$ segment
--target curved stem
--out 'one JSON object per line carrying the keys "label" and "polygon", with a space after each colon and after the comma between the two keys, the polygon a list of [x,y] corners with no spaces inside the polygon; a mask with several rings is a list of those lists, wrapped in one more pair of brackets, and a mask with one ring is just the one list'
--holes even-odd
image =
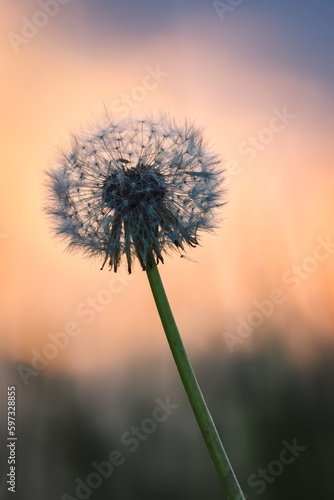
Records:
{"label": "curved stem", "polygon": [[154,264],[152,268],[146,270],[150,285],[166,336],[190,403],[207,447],[214,464],[222,485],[229,500],[245,500],[243,493],[234,472],[205,401],[202,393],[185,350],[166,295],[157,266]]}

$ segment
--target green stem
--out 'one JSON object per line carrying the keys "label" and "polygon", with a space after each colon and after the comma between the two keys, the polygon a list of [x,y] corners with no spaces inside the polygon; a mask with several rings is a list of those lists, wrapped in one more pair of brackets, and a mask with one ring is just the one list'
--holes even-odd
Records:
{"label": "green stem", "polygon": [[210,454],[223,487],[229,500],[245,500],[243,493],[234,472],[209,411],[187,355],[170,307],[157,266],[154,264],[152,268],[146,271],[154,298],[167,338],[172,353],[189,400],[205,442]]}

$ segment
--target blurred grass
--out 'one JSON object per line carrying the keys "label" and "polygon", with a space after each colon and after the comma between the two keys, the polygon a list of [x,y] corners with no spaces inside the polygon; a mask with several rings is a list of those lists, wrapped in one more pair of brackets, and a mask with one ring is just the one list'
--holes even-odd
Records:
{"label": "blurred grass", "polygon": [[[19,378],[15,366],[7,365],[1,378],[1,435],[6,435],[6,409],[3,403],[7,384],[17,383],[18,403],[18,483],[16,500],[60,500],[64,492],[76,499],[74,478],[79,477],[84,481],[94,469],[91,462],[107,460],[111,450],[119,449],[125,459],[124,464],[115,468],[110,477],[102,480],[101,486],[85,497],[94,500],[106,499],[139,500],[182,498],[223,498],[221,489],[172,362],[162,368],[153,362],[129,369],[128,376],[106,375],[81,381],[42,371],[26,388]],[[240,481],[249,498],[299,500],[316,499],[329,500],[334,498],[334,484],[332,468],[334,451],[334,378],[333,349],[326,346],[312,363],[295,363],[278,343],[274,343],[252,355],[245,353],[222,358],[218,356],[198,360],[195,369],[206,398]],[[165,402],[167,396],[179,407],[144,440],[139,442],[138,449],[132,453],[121,441],[122,434],[151,416],[158,397]],[[307,448],[270,483],[265,482],[266,490],[259,494],[260,488],[251,485],[248,478],[278,458],[286,440],[291,445],[294,441]],[[6,451],[2,445],[1,454],[1,498],[5,500],[13,498],[4,484]]]}

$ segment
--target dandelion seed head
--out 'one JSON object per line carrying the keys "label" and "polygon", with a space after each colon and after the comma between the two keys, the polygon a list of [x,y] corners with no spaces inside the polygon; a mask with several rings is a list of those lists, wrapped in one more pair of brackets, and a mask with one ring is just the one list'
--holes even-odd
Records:
{"label": "dandelion seed head", "polygon": [[198,234],[202,231],[211,231],[217,224],[217,209],[222,206],[222,172],[219,159],[204,143],[201,130],[187,123],[180,126],[166,116],[156,118],[140,119],[130,118],[117,122],[107,117],[106,123],[75,136],[70,147],[60,151],[57,164],[47,172],[48,199],[46,207],[56,234],[67,241],[69,249],[79,249],[89,256],[98,256],[103,259],[102,268],[107,264],[116,272],[124,255],[127,262],[128,272],[131,273],[134,259],[138,258],[143,270],[163,260],[163,255],[174,249],[185,250],[186,246],[196,247],[199,243]]}

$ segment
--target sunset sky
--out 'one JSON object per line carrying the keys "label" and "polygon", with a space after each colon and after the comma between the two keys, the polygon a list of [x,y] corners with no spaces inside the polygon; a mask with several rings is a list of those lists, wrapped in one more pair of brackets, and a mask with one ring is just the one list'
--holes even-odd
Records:
{"label": "sunset sky", "polygon": [[[176,254],[166,257],[161,273],[177,320],[189,350],[199,355],[213,349],[229,356],[225,333],[235,334],[239,326],[265,302],[270,310],[260,323],[235,349],[256,349],[264,333],[278,332],[295,355],[307,355],[313,345],[334,339],[334,232],[333,223],[334,175],[332,158],[334,113],[333,94],[333,27],[334,5],[331,1],[269,1],[211,2],[199,1],[145,2],[96,0],[26,1],[2,5],[0,54],[2,59],[1,114],[0,250],[2,258],[1,284],[0,357],[28,364],[50,341],[53,333],[78,330],[49,362],[49,367],[73,372],[96,371],[112,365],[121,366],[143,355],[169,355],[145,274],[137,264],[130,279],[124,266],[119,275],[99,270],[100,263],[65,252],[65,244],[54,239],[43,211],[46,193],[44,171],[54,162],[57,149],[69,143],[70,135],[103,115],[105,107],[117,120],[128,113],[168,112],[179,121],[189,118],[205,129],[205,136],[223,160],[225,168],[226,203],[221,212],[222,223],[215,235],[203,235],[200,248],[189,250],[189,261]],[[273,296],[281,299],[271,308]]]}

